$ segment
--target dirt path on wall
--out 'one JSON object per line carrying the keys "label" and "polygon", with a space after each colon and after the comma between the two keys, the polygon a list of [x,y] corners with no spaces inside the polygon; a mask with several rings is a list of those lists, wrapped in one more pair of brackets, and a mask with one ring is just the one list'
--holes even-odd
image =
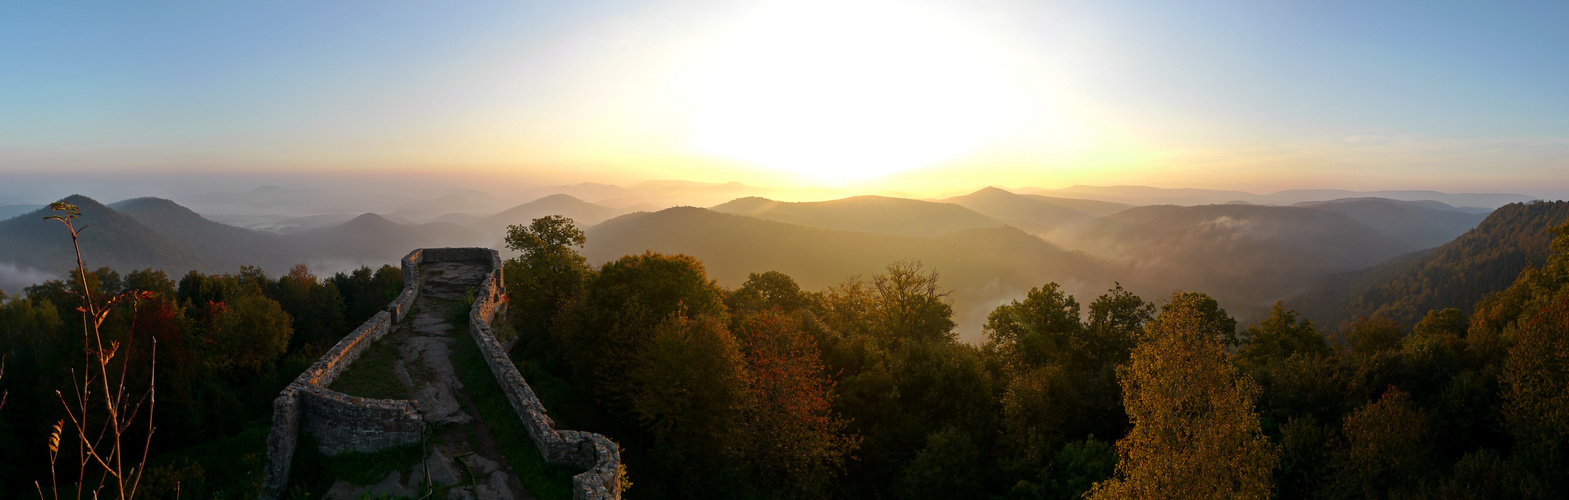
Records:
{"label": "dirt path on wall", "polygon": [[356,488],[339,481],[328,494],[328,498],[358,498],[365,494],[398,496],[421,491],[427,482],[447,489],[446,500],[468,499],[491,500],[534,498],[525,488],[494,440],[492,430],[459,379],[453,365],[452,355],[459,342],[473,342],[466,330],[457,328],[451,320],[468,314],[464,307],[467,297],[484,280],[488,265],[482,262],[439,262],[420,266],[420,293],[412,313],[382,341],[396,342],[401,359],[394,362],[394,371],[434,432],[428,457],[405,478],[395,472],[380,484]]}
{"label": "dirt path on wall", "polygon": [[[440,454],[458,468],[460,483],[468,483],[472,477],[474,497],[482,499],[499,498],[531,499],[517,475],[510,467],[493,438],[490,427],[481,417],[477,407],[454,373],[451,360],[452,348],[441,353],[447,359],[435,363],[436,379],[446,383],[434,385],[436,394],[430,404],[437,415],[448,409],[447,404],[457,403],[456,411],[464,414],[454,424],[438,431],[435,441]],[[463,305],[484,278],[488,267],[481,263],[443,262],[421,266],[421,291],[417,305],[417,313],[411,325],[416,333],[443,341],[443,346],[450,347],[452,342],[472,342],[466,329],[455,328],[449,318],[468,314]],[[416,398],[424,408],[426,399],[416,392]],[[464,498],[469,496],[461,493],[455,496],[449,493],[449,497]]]}

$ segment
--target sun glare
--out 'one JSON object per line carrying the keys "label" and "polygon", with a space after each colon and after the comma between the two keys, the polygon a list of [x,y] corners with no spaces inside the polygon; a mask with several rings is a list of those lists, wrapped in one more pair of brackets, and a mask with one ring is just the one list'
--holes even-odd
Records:
{"label": "sun glare", "polygon": [[726,35],[701,84],[694,144],[705,153],[827,182],[860,181],[952,160],[984,144],[1010,121],[1008,80],[983,46],[983,37],[940,10],[917,7],[911,2],[785,2],[756,10]]}

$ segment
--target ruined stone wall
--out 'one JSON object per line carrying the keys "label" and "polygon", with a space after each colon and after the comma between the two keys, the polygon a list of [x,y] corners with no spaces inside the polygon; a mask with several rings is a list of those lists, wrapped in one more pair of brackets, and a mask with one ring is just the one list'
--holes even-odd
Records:
{"label": "ruined stone wall", "polygon": [[599,434],[575,431],[558,431],[543,406],[494,336],[490,322],[499,311],[505,308],[502,274],[498,265],[481,284],[470,312],[470,333],[480,348],[492,372],[528,431],[531,439],[547,462],[585,468],[585,472],[574,476],[574,498],[579,499],[620,499],[619,447],[613,442]]}
{"label": "ruined stone wall", "polygon": [[390,332],[394,324],[406,316],[418,295],[418,274],[410,271],[411,265],[416,267],[420,251],[416,250],[403,260],[404,291],[383,312],[379,312],[348,335],[302,373],[275,398],[273,424],[268,439],[268,452],[260,498],[267,500],[280,498],[286,489],[301,426],[318,438],[318,449],[330,456],[349,451],[370,452],[393,446],[418,443],[423,435],[424,423],[413,400],[383,400],[354,397],[326,388],[370,346]]}
{"label": "ruined stone wall", "polygon": [[494,334],[491,324],[506,309],[504,279],[499,253],[489,249],[428,249],[421,257],[427,262],[446,260],[488,260],[492,270],[475,291],[475,299],[469,314],[469,333],[478,345],[487,364],[527,430],[531,439],[547,462],[586,469],[573,478],[574,498],[580,500],[620,499],[619,446],[602,435],[584,432],[556,430],[543,405],[523,378]]}
{"label": "ruined stone wall", "polygon": [[394,445],[418,442],[425,428],[413,401],[369,399],[346,395],[325,388],[369,347],[408,314],[419,294],[419,265],[428,262],[487,260],[492,270],[475,291],[469,330],[490,368],[546,462],[586,469],[572,479],[575,500],[604,500],[620,498],[619,446],[601,434],[557,429],[544,408],[495,337],[491,324],[506,308],[503,274],[498,251],[484,248],[436,248],[414,250],[401,261],[405,289],[390,305],[348,336],[285,388],[274,402],[273,430],[268,438],[268,459],[261,499],[278,499],[286,489],[299,428],[303,426],[319,439],[324,453],[334,454],[341,451],[373,451]]}
{"label": "ruined stone wall", "polygon": [[416,404],[410,400],[372,399],[353,396],[311,385],[298,391],[302,416],[300,421],[306,430],[318,439],[318,446],[328,455],[349,452],[368,453],[392,447],[421,443],[425,425]]}

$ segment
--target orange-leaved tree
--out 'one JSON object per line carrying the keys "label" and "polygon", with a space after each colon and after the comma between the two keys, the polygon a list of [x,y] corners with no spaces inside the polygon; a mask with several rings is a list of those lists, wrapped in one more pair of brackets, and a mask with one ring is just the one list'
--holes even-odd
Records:
{"label": "orange-leaved tree", "polygon": [[1271,472],[1277,460],[1277,452],[1262,433],[1254,405],[1261,389],[1229,361],[1226,347],[1234,333],[1235,323],[1206,294],[1178,292],[1147,327],[1147,340],[1134,349],[1129,364],[1119,370],[1125,407],[1133,428],[1117,445],[1121,460],[1117,463],[1115,478],[1096,484],[1087,498],[1268,498],[1272,489]]}

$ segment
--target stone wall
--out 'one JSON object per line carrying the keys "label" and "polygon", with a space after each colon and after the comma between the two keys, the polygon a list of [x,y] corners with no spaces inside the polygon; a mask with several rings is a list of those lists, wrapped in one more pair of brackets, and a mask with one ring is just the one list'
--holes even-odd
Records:
{"label": "stone wall", "polygon": [[470,314],[470,332],[500,385],[546,462],[586,469],[573,478],[574,499],[620,499],[619,449],[615,443],[600,434],[558,429],[494,335],[491,324],[498,316],[503,318],[506,310],[504,279],[498,251],[484,248],[435,248],[413,250],[401,262],[405,289],[387,308],[346,337],[282,391],[274,403],[273,429],[268,438],[268,456],[261,499],[273,500],[285,493],[299,428],[303,426],[319,439],[324,453],[332,454],[344,451],[373,451],[396,445],[418,443],[425,427],[413,401],[360,398],[325,389],[337,376],[408,314],[419,294],[419,264],[430,262],[479,260],[489,262],[491,271],[476,290]]}
{"label": "stone wall", "polygon": [[268,439],[267,463],[263,469],[264,479],[260,498],[269,500],[281,497],[286,490],[301,426],[318,438],[318,448],[323,454],[332,455],[348,451],[370,452],[393,446],[419,443],[424,431],[424,423],[413,400],[377,400],[346,395],[326,388],[370,346],[390,332],[393,326],[407,314],[418,294],[418,274],[410,271],[411,259],[417,260],[420,251],[416,250],[403,260],[404,291],[383,312],[379,312],[348,335],[302,373],[275,398],[273,424]]}
{"label": "stone wall", "polygon": [[372,399],[353,396],[311,385],[298,391],[304,428],[317,438],[319,448],[329,456],[345,452],[368,453],[392,447],[420,443],[426,426],[413,400]]}
{"label": "stone wall", "polygon": [[479,346],[486,361],[544,459],[549,463],[569,465],[587,469],[573,478],[575,499],[620,499],[619,447],[613,442],[599,434],[575,431],[558,431],[543,406],[495,337],[490,326],[493,318],[505,308],[502,273],[498,265],[481,284],[470,312],[470,334]]}

